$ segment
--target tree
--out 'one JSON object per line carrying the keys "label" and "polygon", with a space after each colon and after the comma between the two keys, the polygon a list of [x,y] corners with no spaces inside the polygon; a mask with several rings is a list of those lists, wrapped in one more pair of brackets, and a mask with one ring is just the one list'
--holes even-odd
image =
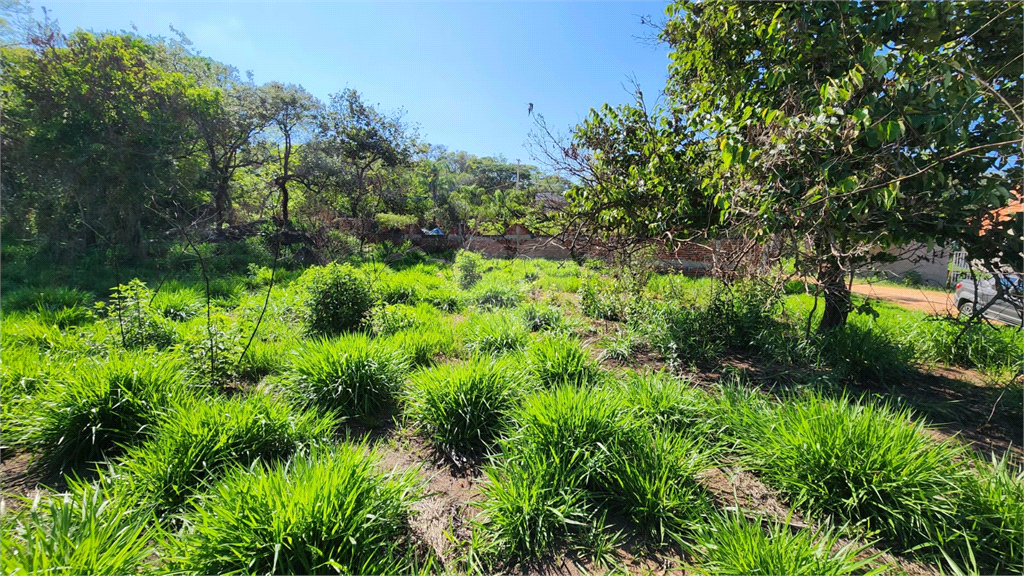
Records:
{"label": "tree", "polygon": [[149,211],[162,205],[191,206],[201,201],[195,186],[199,173],[194,154],[195,136],[188,118],[191,110],[209,98],[209,92],[182,74],[166,71],[155,63],[155,47],[134,35],[95,35],[80,31],[65,37],[53,26],[42,26],[29,39],[29,48],[5,48],[2,52],[4,71],[3,182],[8,224],[11,220],[9,209],[13,205],[32,220],[39,233],[49,239],[51,249],[65,253],[100,241],[127,248],[136,258],[145,255],[149,230],[167,225]]}
{"label": "tree", "polygon": [[[577,144],[597,146],[598,175],[611,182],[617,177],[635,198],[626,197],[613,186],[582,186],[570,195],[595,209],[591,221],[607,229],[624,226],[669,233],[675,228],[696,228],[711,205],[719,216],[714,224],[762,240],[785,236],[802,272],[815,275],[826,300],[821,331],[843,325],[852,306],[845,279],[857,267],[876,258],[877,250],[910,243],[978,245],[982,215],[1008,202],[1011,183],[1020,181],[1021,169],[1014,157],[1021,141],[1021,62],[1018,47],[1021,43],[1021,4],[907,2],[853,3],[744,3],[683,1],[671,6],[661,38],[672,47],[666,111],[653,122],[631,120],[638,110],[602,111],[577,133]],[[681,203],[664,205],[665,216],[657,215],[658,198],[666,192],[661,183],[679,187]],[[650,206],[647,212],[630,213],[626,205]],[[1021,254],[1019,238],[1007,254]]]}
{"label": "tree", "polygon": [[265,142],[276,151],[280,173],[273,180],[279,192],[282,218],[281,227],[287,226],[289,218],[289,184],[295,181],[300,181],[305,177],[297,168],[294,156],[297,145],[309,138],[315,128],[313,122],[322,104],[301,86],[272,82],[265,85],[262,90],[265,103],[270,131]]}

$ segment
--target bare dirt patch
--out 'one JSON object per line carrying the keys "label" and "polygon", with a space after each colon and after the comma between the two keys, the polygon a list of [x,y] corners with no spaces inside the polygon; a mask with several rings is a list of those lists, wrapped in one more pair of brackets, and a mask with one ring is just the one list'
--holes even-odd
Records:
{"label": "bare dirt patch", "polygon": [[888,286],[866,283],[854,283],[851,289],[853,293],[867,297],[892,302],[908,309],[921,311],[936,315],[955,314],[956,308],[953,299],[953,293],[947,293],[907,287],[907,288]]}

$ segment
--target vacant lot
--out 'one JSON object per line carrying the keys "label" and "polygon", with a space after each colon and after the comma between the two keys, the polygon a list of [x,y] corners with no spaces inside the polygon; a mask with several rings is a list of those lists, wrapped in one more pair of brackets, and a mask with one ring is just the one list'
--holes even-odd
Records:
{"label": "vacant lot", "polygon": [[1020,573],[1022,526],[1020,331],[987,326],[963,327],[877,301],[836,332],[816,335],[812,296],[774,293],[756,281],[724,286],[716,281],[535,260],[486,260],[463,252],[451,263],[409,252],[388,260],[353,258],[349,263],[292,270],[253,267],[247,275],[224,274],[209,286],[204,282],[130,282],[106,298],[72,289],[21,289],[5,295],[2,334],[3,572],[132,573],[664,573],[933,573],[939,570]]}

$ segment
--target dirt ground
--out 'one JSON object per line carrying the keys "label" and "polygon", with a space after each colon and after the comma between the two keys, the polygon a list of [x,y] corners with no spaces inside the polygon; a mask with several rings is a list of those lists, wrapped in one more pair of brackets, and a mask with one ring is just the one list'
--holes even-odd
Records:
{"label": "dirt ground", "polygon": [[955,305],[952,292],[947,293],[915,288],[887,286],[868,283],[853,283],[851,292],[863,296],[893,302],[905,308],[938,315],[955,314]]}

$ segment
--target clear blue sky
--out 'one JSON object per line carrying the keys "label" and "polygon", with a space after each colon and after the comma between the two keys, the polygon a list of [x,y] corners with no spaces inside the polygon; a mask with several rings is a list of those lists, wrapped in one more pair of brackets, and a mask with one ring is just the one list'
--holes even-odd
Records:
{"label": "clear blue sky", "polygon": [[531,161],[524,144],[533,125],[526,108],[530,101],[551,127],[566,131],[584,118],[591,107],[632,101],[631,77],[636,77],[649,100],[665,86],[668,47],[638,40],[653,31],[639,22],[642,14],[662,20],[665,2],[510,2],[476,3],[435,2],[395,3],[297,2],[106,2],[32,0],[32,7],[46,7],[66,32],[78,27],[96,31],[129,30],[134,23],[140,33],[170,36],[169,24],[186,34],[200,53],[254,74],[258,84],[272,80],[300,84],[321,99],[348,86],[385,110],[405,109],[407,120],[419,125],[421,136],[428,142],[479,155],[503,155],[510,160]]}

